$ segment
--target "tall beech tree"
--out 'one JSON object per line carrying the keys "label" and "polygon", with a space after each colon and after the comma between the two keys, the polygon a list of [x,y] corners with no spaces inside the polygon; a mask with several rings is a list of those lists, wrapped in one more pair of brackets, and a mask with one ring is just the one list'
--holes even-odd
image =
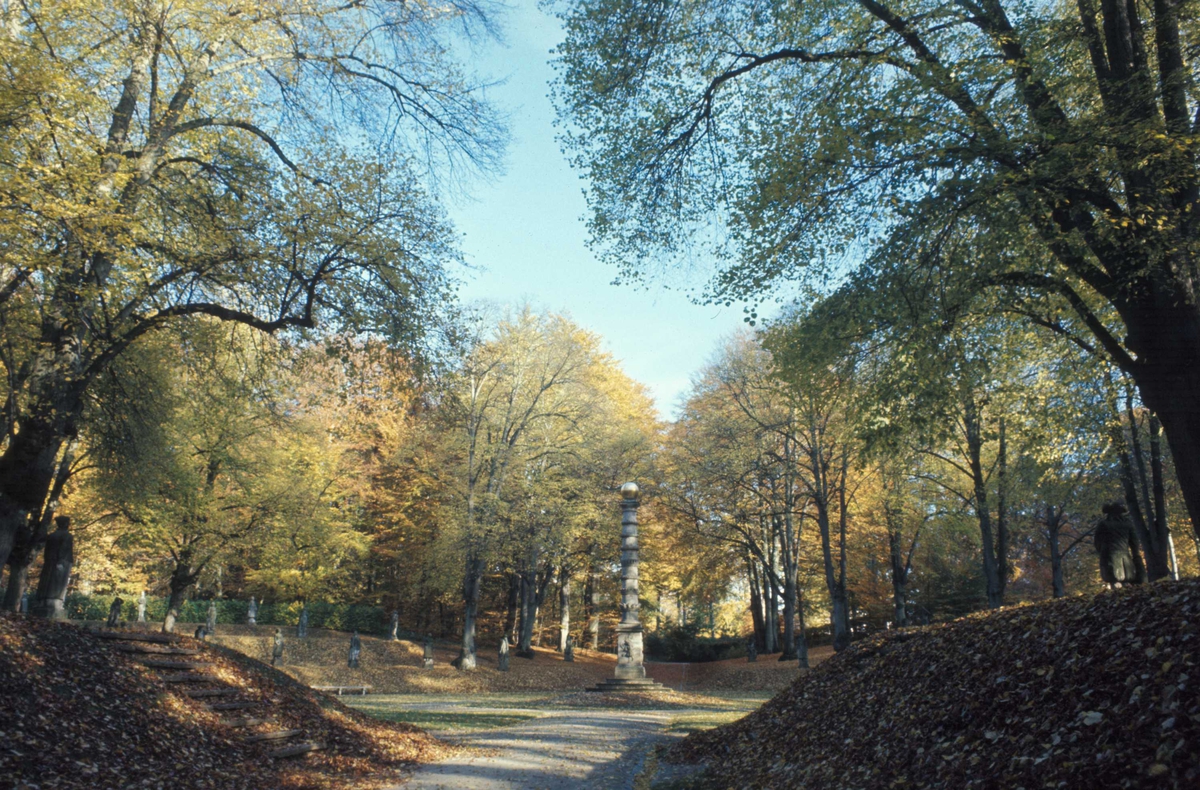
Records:
{"label": "tall beech tree", "polygon": [[577,439],[574,427],[587,419],[591,408],[584,386],[598,353],[597,340],[561,316],[540,316],[527,309],[493,326],[478,323],[479,332],[448,382],[443,409],[446,494],[457,513],[456,547],[465,567],[462,578],[464,617],[459,669],[472,671],[476,666],[476,633],[482,581],[507,522],[520,519],[511,509],[514,499],[529,512],[527,545],[532,552],[542,545],[538,525],[545,520],[536,500],[512,497],[512,488],[535,487],[544,474],[551,473],[559,458],[570,453]]}
{"label": "tall beech tree", "polygon": [[492,167],[504,137],[477,84],[452,60],[450,38],[458,29],[490,29],[483,6],[464,0],[438,4],[269,0],[86,3],[6,3],[0,33],[0,58],[10,79],[0,89],[0,229],[0,322],[5,407],[0,422],[0,561],[7,560],[15,535],[39,535],[23,525],[40,524],[66,446],[77,433],[87,394],[107,368],[138,339],[184,317],[206,316],[270,332],[328,325],[379,331],[399,340],[417,341],[445,303],[449,287],[443,265],[454,258],[450,231],[424,185],[448,165]]}
{"label": "tall beech tree", "polygon": [[705,295],[711,300],[757,299],[772,282],[833,276],[849,256],[871,255],[898,239],[908,244],[916,265],[957,225],[1021,235],[1041,254],[958,261],[976,291],[992,287],[1051,301],[1084,329],[1079,338],[1130,376],[1165,431],[1194,530],[1200,530],[1200,299],[1197,294],[1200,99],[1191,5],[1169,2],[1140,4],[1087,0],[1031,6],[1000,0],[876,0],[767,4],[710,0],[559,0],[568,37],[558,50],[560,79],[555,91],[576,165],[590,177],[591,230],[597,247],[630,277],[644,276],[649,264],[692,256],[696,245],[707,246],[720,267]]}

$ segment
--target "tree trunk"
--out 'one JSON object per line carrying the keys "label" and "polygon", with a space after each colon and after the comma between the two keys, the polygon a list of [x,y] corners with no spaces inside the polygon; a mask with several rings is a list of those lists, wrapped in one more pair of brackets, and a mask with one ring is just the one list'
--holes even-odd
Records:
{"label": "tree trunk", "polygon": [[[771,654],[776,653],[779,648],[778,600],[779,596],[773,577],[773,568],[767,568],[766,579],[766,603],[764,621],[766,641],[766,653]],[[773,561],[773,557],[768,558]]]}
{"label": "tree trunk", "polygon": [[1053,598],[1060,598],[1065,597],[1064,559],[1060,543],[1061,531],[1063,523],[1063,513],[1052,506],[1047,506],[1045,518],[1046,533],[1052,569]]}
{"label": "tree trunk", "polygon": [[169,584],[169,596],[166,615],[162,627],[162,633],[173,633],[188,588],[199,576],[203,568],[203,564],[199,567],[193,567],[191,563],[192,557],[190,550],[185,549],[178,554]]}
{"label": "tree trunk", "polygon": [[554,575],[554,568],[547,568],[538,580],[534,599],[533,622],[533,628],[536,634],[536,643],[539,647],[544,645],[544,633],[541,621],[542,607],[545,600],[545,593]]}
{"label": "tree trunk", "polygon": [[1007,503],[1007,451],[1006,420],[1001,416],[998,426],[999,438],[997,476],[997,514],[996,527],[997,533],[996,566],[996,583],[998,591],[998,605],[1002,605],[1010,572],[1009,563],[1009,537]]}
{"label": "tree trunk", "polygon": [[570,575],[565,566],[560,572],[559,598],[560,620],[559,652],[566,652],[567,641],[570,635]]}
{"label": "tree trunk", "polygon": [[512,572],[509,576],[509,584],[506,602],[506,614],[504,628],[504,635],[511,642],[516,642],[515,629],[521,582],[519,574]]}
{"label": "tree trunk", "polygon": [[185,601],[186,587],[179,589],[172,585],[170,591],[168,601],[166,614],[162,628],[163,633],[174,633],[175,628],[179,615],[180,609]]}
{"label": "tree trunk", "polygon": [[784,577],[783,606],[783,634],[780,661],[789,661],[798,659],[796,640],[796,626],[797,574],[798,574],[797,559],[793,554],[795,543],[794,527],[790,513],[781,518],[782,524],[776,524],[782,527],[782,553]]}
{"label": "tree trunk", "polygon": [[28,588],[28,578],[31,561],[26,561],[18,565],[14,563],[15,555],[10,555],[9,576],[2,607],[4,611],[19,612],[22,597]]}
{"label": "tree trunk", "polygon": [[803,587],[799,582],[797,585],[797,611],[798,631],[797,650],[799,667],[804,668],[810,668],[809,656],[807,646],[806,622],[804,608]]}
{"label": "tree trunk", "polygon": [[752,620],[753,634],[756,644],[757,651],[766,654],[766,631],[764,618],[763,601],[757,565],[757,561],[751,556],[747,556],[747,561],[750,599],[750,608]]}
{"label": "tree trunk", "polygon": [[888,523],[889,560],[891,568],[891,579],[893,591],[894,624],[897,629],[908,626],[907,609],[907,565],[904,554],[903,537],[903,522],[890,506],[885,511],[885,517]]}
{"label": "tree trunk", "polygon": [[1143,401],[1161,422],[1174,462],[1176,475],[1195,534],[1200,535],[1200,409],[1195,408],[1200,399],[1200,355],[1197,351],[1200,334],[1200,313],[1190,299],[1182,298],[1166,306],[1152,304],[1136,315],[1128,310],[1122,312],[1129,331],[1129,343],[1142,363],[1132,374]]}
{"label": "tree trunk", "polygon": [[988,608],[996,609],[1002,606],[1004,589],[1000,575],[1000,564],[997,557],[986,482],[982,461],[982,425],[973,398],[969,396],[964,403],[964,420],[968,453],[968,463],[972,478],[974,507],[980,528],[982,547],[982,565],[986,588]]}
{"label": "tree trunk", "polygon": [[597,564],[593,562],[591,566],[585,591],[585,602],[588,610],[587,615],[589,642],[589,650],[599,650],[600,622],[599,571]]}
{"label": "tree trunk", "polygon": [[464,618],[461,647],[457,663],[459,671],[470,671],[476,669],[477,663],[476,638],[477,620],[481,584],[484,567],[483,560],[472,553],[468,555],[463,585],[464,607]]}

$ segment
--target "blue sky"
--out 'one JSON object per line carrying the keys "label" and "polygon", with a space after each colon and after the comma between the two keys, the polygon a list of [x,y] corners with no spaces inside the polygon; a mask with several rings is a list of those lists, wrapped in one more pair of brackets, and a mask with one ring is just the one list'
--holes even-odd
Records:
{"label": "blue sky", "polygon": [[578,324],[602,336],[608,350],[619,360],[628,374],[649,387],[663,417],[673,417],[674,405],[689,386],[689,376],[706,362],[720,338],[744,326],[741,306],[722,308],[694,305],[684,294],[656,286],[647,289],[610,285],[617,271],[599,262],[586,247],[584,184],[566,162],[554,137],[554,111],[548,95],[553,72],[549,52],[561,38],[557,20],[539,10],[533,0],[515,0],[505,18],[505,44],[484,46],[474,65],[481,74],[507,79],[507,83],[491,90],[489,97],[510,115],[512,139],[504,175],[490,183],[473,184],[470,197],[453,202],[449,212],[460,233],[467,260],[476,269],[460,292],[464,301],[490,300],[513,305],[527,301],[539,309],[569,313]]}

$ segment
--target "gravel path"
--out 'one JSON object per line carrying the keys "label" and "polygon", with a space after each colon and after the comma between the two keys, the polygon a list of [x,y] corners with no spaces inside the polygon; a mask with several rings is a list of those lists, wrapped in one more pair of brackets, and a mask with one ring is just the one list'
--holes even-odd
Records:
{"label": "gravel path", "polygon": [[662,731],[672,715],[667,711],[564,710],[549,712],[540,718],[522,725],[452,736],[456,742],[492,751],[484,755],[464,755],[421,768],[401,786],[402,790],[564,790],[579,788],[630,789],[652,745],[669,737]]}

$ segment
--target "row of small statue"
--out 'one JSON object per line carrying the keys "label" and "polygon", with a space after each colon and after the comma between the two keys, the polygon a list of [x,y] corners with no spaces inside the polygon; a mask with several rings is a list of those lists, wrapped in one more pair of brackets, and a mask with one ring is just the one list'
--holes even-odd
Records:
{"label": "row of small statue", "polygon": [[[348,668],[359,669],[362,645],[357,629],[351,636],[348,655]],[[285,642],[281,628],[276,628],[274,634],[271,665],[275,667],[284,655]],[[510,671],[510,647],[507,637],[503,637],[498,648],[498,670]],[[430,670],[434,665],[433,641],[431,635],[426,635],[423,644],[423,668]],[[574,649],[573,640],[568,636],[563,657],[564,662],[574,662]],[[205,628],[202,626],[197,632],[197,638],[204,638],[200,633]]]}

